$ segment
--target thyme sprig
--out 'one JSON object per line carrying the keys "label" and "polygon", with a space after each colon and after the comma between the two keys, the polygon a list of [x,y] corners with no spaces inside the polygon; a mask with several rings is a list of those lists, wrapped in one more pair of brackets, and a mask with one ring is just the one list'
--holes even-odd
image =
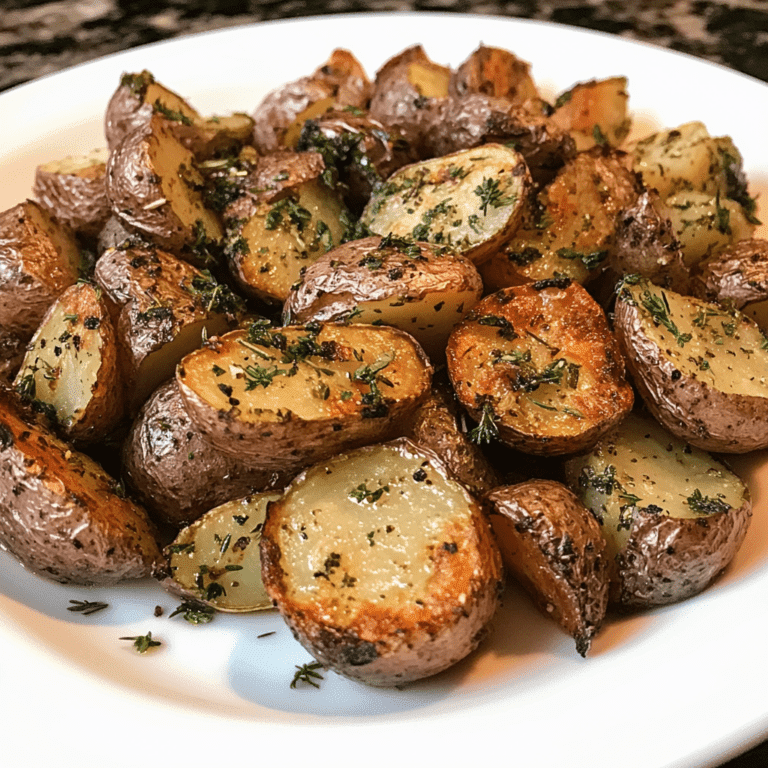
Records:
{"label": "thyme sprig", "polygon": [[153,639],[150,631],[146,635],[127,637],[121,637],[119,640],[132,641],[134,647],[138,653],[143,654],[147,652],[151,648],[161,646],[161,642]]}
{"label": "thyme sprig", "polygon": [[318,662],[311,662],[300,666],[295,664],[296,671],[290,684],[290,689],[296,689],[299,682],[306,683],[316,688],[320,687],[316,680],[324,680],[323,676],[316,671],[322,669],[323,665]]}
{"label": "thyme sprig", "polygon": [[67,607],[68,611],[81,613],[87,616],[105,609],[107,608],[109,604],[105,602],[82,600],[74,600],[68,600],[71,605]]}

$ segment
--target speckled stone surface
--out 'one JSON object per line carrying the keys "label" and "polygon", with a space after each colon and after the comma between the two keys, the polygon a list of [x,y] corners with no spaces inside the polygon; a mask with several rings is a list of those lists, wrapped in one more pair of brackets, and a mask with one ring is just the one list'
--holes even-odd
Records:
{"label": "speckled stone surface", "polygon": [[[181,0],[56,0],[44,3],[27,0],[0,0],[0,91],[35,78],[122,49],[192,33],[272,19],[345,12],[426,10],[497,15],[534,19],[586,27],[660,45],[714,61],[768,82],[768,0],[640,0],[624,2],[617,0],[397,0]],[[766,768],[768,761],[768,742],[725,764],[722,768]]]}
{"label": "speckled stone surface", "polygon": [[443,0],[286,0],[173,0],[164,3],[153,0],[61,0],[45,3],[22,0],[0,0],[0,90],[114,51],[175,36],[270,19],[332,13],[397,10],[431,10],[480,13],[546,20],[591,28],[657,44],[712,60],[768,81],[768,2],[764,0],[641,0],[632,3],[615,0]]}

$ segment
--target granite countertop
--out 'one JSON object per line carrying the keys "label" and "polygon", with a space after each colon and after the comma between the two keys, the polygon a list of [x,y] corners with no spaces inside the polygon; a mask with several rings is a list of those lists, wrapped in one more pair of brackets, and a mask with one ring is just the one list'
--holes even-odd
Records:
{"label": "granite countertop", "polygon": [[[551,21],[600,30],[633,39],[647,41],[711,60],[768,82],[768,2],[762,0],[638,0],[624,3],[619,0],[407,0],[174,0],[164,3],[159,0],[54,0],[44,3],[27,0],[2,0],[0,14],[0,91],[32,79],[119,50],[172,37],[263,20],[321,14],[372,11],[434,11],[488,14]],[[765,768],[768,764],[768,741],[727,764],[724,768]]]}

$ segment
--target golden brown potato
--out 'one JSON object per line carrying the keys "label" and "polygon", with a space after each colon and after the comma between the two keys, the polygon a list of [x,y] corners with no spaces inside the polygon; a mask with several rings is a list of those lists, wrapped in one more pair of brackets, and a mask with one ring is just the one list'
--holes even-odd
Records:
{"label": "golden brown potato", "polygon": [[300,281],[293,288],[284,305],[283,321],[287,324],[315,321],[391,325],[409,333],[420,343],[433,362],[444,360],[446,342],[453,328],[482,296],[482,283],[478,273],[471,261],[439,246],[376,236],[346,243],[327,252],[307,268]]}
{"label": "golden brown potato", "polygon": [[459,483],[449,479],[438,461],[406,439],[387,444],[371,446],[318,463],[294,480],[282,498],[269,506],[262,534],[261,555],[264,586],[296,637],[320,663],[345,676],[374,686],[394,686],[435,674],[468,655],[479,644],[498,605],[502,574],[500,557],[483,510]]}
{"label": "golden brown potato", "polygon": [[266,154],[282,149],[291,149],[295,147],[305,121],[317,117],[330,109],[347,107],[366,108],[370,96],[371,86],[364,69],[351,53],[343,49],[335,49],[327,62],[319,67],[312,75],[286,84],[266,95],[254,113],[253,143],[261,153]]}
{"label": "golden brown potato", "polygon": [[591,453],[568,461],[565,468],[569,484],[601,523],[600,529],[606,540],[608,559],[611,565],[611,602],[627,608],[640,608],[680,601],[700,592],[726,567],[744,540],[751,518],[751,504],[745,484],[724,466],[702,451],[671,435],[652,419],[632,414],[615,430],[601,440]]}
{"label": "golden brown potato", "polygon": [[618,293],[615,312],[615,327],[636,387],[654,416],[674,435],[702,449],[728,453],[741,453],[768,447],[768,348],[765,337],[755,323],[739,312],[660,288],[644,279],[630,277],[625,279]]}
{"label": "golden brown potato", "polygon": [[27,567],[57,581],[81,584],[110,584],[124,579],[148,577],[160,563],[161,557],[153,528],[144,510],[119,493],[118,484],[87,456],[76,451],[43,428],[19,408],[11,393],[0,388],[0,543]]}
{"label": "golden brown potato", "polygon": [[210,273],[204,272],[164,251],[151,247],[109,249],[98,260],[95,271],[96,280],[113,306],[129,398],[129,412],[135,413],[150,394],[163,382],[172,376],[177,363],[185,354],[199,347],[205,334],[210,336],[227,331],[244,305],[225,285],[217,283]]}
{"label": "golden brown potato", "polygon": [[449,83],[449,94],[456,99],[468,93],[480,93],[494,97],[501,97],[514,104],[524,105],[527,101],[538,99],[539,93],[530,74],[530,64],[518,58],[512,53],[503,49],[481,45],[452,73]]}
{"label": "golden brown potato", "polygon": [[88,241],[95,241],[112,213],[106,194],[106,164],[108,156],[107,150],[100,149],[83,156],[69,157],[37,166],[33,190],[38,201],[53,216],[70,227],[74,232]]}
{"label": "golden brown potato", "polygon": [[486,497],[491,506],[490,520],[499,545],[505,567],[527,590],[544,614],[554,619],[576,642],[576,650],[585,657],[602,624],[608,604],[609,581],[606,543],[597,520],[573,493],[560,483],[548,480],[532,480],[524,483],[497,488]]}
{"label": "golden brown potato", "polygon": [[38,203],[28,200],[0,214],[0,325],[3,335],[14,336],[24,342],[31,338],[51,304],[68,287],[77,281],[82,260],[79,249],[70,228],[57,222]]}
{"label": "golden brown potato", "polygon": [[125,480],[131,491],[158,524],[178,529],[191,523],[213,507],[235,498],[254,492],[285,485],[290,478],[258,467],[238,456],[223,452],[206,440],[186,413],[176,381],[172,379],[158,388],[147,401],[134,422],[123,446],[123,466]]}
{"label": "golden brown potato", "polygon": [[15,382],[15,387],[24,399],[44,407],[45,411],[67,436],[76,441],[93,443],[106,437],[118,424],[123,414],[125,403],[125,393],[119,360],[117,336],[106,304],[102,298],[100,289],[92,284],[82,282],[69,287],[52,305],[30,343]]}
{"label": "golden brown potato", "polygon": [[375,234],[426,242],[449,247],[478,264],[489,257],[513,235],[521,219],[523,204],[531,184],[530,176],[522,156],[511,148],[497,144],[487,144],[481,150],[467,150],[409,165],[393,174],[386,182],[375,190],[360,219]]}
{"label": "golden brown potato", "polygon": [[150,120],[125,137],[112,151],[107,166],[106,190],[113,213],[128,226],[167,250],[185,254],[189,259],[204,262],[211,258],[205,247],[211,242],[219,243],[224,234],[218,216],[204,205],[202,193],[203,177],[196,168],[194,155],[175,136],[168,121],[159,114],[154,114]]}
{"label": "golden brown potato", "polygon": [[700,264],[700,272],[691,279],[691,292],[701,299],[723,303],[729,303],[737,309],[741,309],[750,304],[768,300],[768,241],[757,238],[749,238],[732,244]]}
{"label": "golden brown potato", "polygon": [[263,468],[289,471],[348,448],[401,435],[416,408],[429,392],[432,371],[420,346],[404,332],[385,326],[313,324],[272,329],[258,322],[247,331],[237,330],[216,339],[182,359],[176,376],[189,416],[209,441],[224,451],[256,461]]}
{"label": "golden brown potato", "polygon": [[460,402],[479,424],[474,433],[477,442],[497,437],[513,447],[536,454],[555,455],[586,450],[631,411],[634,393],[625,379],[624,360],[601,308],[581,286],[566,279],[545,281],[502,290],[483,299],[449,337],[447,352],[448,371]]}
{"label": "golden brown potato", "polygon": [[188,103],[177,94],[156,81],[151,73],[146,70],[139,73],[126,73],[122,75],[119,87],[113,95],[108,105],[105,116],[105,134],[109,149],[114,150],[127,135],[149,122],[154,114],[160,115],[168,121],[170,129],[177,139],[199,159],[204,159],[220,153],[229,154],[250,139],[253,126],[253,120],[246,114],[238,113],[229,116],[204,118]]}

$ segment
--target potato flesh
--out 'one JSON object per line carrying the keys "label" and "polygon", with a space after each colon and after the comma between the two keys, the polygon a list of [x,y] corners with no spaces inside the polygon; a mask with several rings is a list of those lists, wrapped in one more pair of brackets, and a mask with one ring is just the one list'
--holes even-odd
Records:
{"label": "potato flesh", "polygon": [[695,502],[690,501],[697,490],[705,498],[725,503],[730,509],[739,509],[744,502],[745,487],[742,481],[706,453],[673,436],[654,421],[632,414],[590,454],[570,460],[565,467],[569,482],[584,503],[602,523],[602,530],[607,540],[609,557],[613,558],[629,541],[633,509],[656,505],[659,515],[681,519],[700,519],[710,516],[695,509]]}
{"label": "potato flesh", "polygon": [[[320,420],[359,412],[364,408],[362,397],[370,392],[370,385],[354,380],[354,373],[364,367],[378,362],[387,363],[380,371],[390,384],[380,384],[381,395],[390,400],[422,392],[429,377],[422,363],[417,365],[414,346],[399,343],[390,335],[370,326],[329,327],[320,339],[333,339],[339,345],[339,355],[331,361],[315,355],[297,364],[298,373],[287,375],[294,367],[292,363],[283,361],[283,353],[278,349],[249,342],[245,331],[234,331],[218,339],[214,345],[193,353],[182,361],[181,380],[216,410],[228,412],[237,407],[239,420],[246,423],[279,422],[291,416],[304,420]],[[292,344],[309,335],[300,326],[278,329]],[[248,388],[255,377],[270,377],[269,383]],[[224,372],[217,375],[216,366]]]}
{"label": "potato flesh", "polygon": [[299,279],[301,268],[309,265],[334,245],[340,242],[343,235],[343,228],[340,222],[341,206],[333,194],[317,180],[302,183],[290,197],[298,207],[308,214],[307,220],[301,224],[293,223],[287,211],[281,215],[280,220],[272,229],[270,218],[282,203],[264,203],[242,228],[241,235],[247,245],[247,252],[237,258],[237,270],[245,287],[259,296],[281,301],[286,299],[293,284]]}
{"label": "potato flesh", "polygon": [[512,234],[519,221],[530,180],[522,155],[511,149],[497,144],[488,144],[478,148],[415,164],[396,172],[374,192],[362,215],[363,222],[374,232],[383,236],[390,234],[400,237],[450,246],[477,262],[490,255],[491,248]]}
{"label": "potato flesh", "polygon": [[[261,610],[273,607],[263,585],[259,552],[259,541],[268,503],[279,498],[281,494],[267,492],[233,500],[214,508],[179,533],[169,548],[172,579],[183,588],[217,609],[226,612],[241,612]],[[212,583],[223,589],[223,593],[217,588],[211,588]]]}
{"label": "potato flesh", "polygon": [[[430,582],[436,574],[431,553],[441,547],[461,547],[463,528],[472,526],[471,516],[467,510],[468,497],[458,484],[449,481],[432,468],[421,453],[404,454],[394,448],[382,446],[371,462],[340,456],[313,468],[287,496],[285,503],[290,513],[280,531],[281,564],[284,570],[291,575],[287,593],[289,598],[300,602],[321,601],[328,606],[329,618],[346,626],[364,611],[367,604],[412,605],[428,596]],[[371,493],[358,502],[361,486]]]}
{"label": "potato flesh", "polygon": [[[765,344],[765,338],[759,328],[739,313],[730,314],[717,305],[675,293],[643,281],[635,285],[626,285],[626,299],[633,301],[642,316],[643,331],[647,338],[663,352],[663,356],[671,360],[683,377],[696,379],[721,392],[736,395],[768,398],[768,351]],[[667,315],[674,328],[674,332],[657,319]],[[668,312],[651,311],[647,305],[668,307]]]}
{"label": "potato flesh", "polygon": [[107,148],[101,148],[92,151],[84,155],[70,156],[38,166],[40,170],[51,173],[70,175],[71,174],[86,177],[92,176],[98,173],[104,174],[100,169],[105,165],[109,154]]}

